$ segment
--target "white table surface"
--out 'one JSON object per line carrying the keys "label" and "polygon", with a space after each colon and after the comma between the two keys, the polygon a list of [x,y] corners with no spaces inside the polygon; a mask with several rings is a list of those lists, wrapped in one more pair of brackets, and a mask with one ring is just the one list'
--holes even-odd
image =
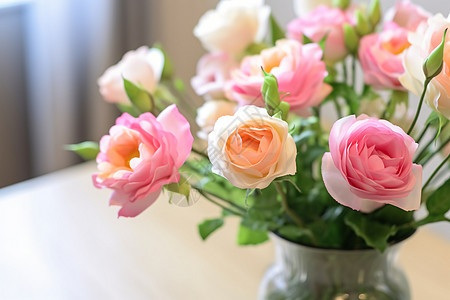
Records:
{"label": "white table surface", "polygon": [[[110,191],[95,189],[92,185],[90,175],[96,169],[92,163],[86,163],[5,188],[0,189],[0,299],[152,299],[199,299],[226,299],[241,300],[256,299],[258,285],[264,272],[273,260],[273,249],[270,243],[254,247],[237,247],[235,241],[238,219],[228,219],[226,225],[205,242],[198,237],[196,225],[205,218],[212,218],[219,214],[218,209],[201,200],[192,207],[186,208],[169,205],[164,197],[135,219],[117,218],[117,209],[107,204]],[[450,242],[428,229],[423,229],[405,243],[401,251],[400,258],[409,278],[413,294],[413,300],[450,299]]]}

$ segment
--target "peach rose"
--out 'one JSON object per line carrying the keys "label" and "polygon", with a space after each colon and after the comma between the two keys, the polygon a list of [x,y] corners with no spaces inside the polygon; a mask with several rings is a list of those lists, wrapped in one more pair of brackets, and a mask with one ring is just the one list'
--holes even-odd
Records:
{"label": "peach rose", "polygon": [[[420,26],[415,33],[410,33],[409,37],[410,47],[405,50],[403,61],[405,69],[405,73],[401,75],[399,79],[402,85],[407,89],[411,91],[418,96],[422,94],[425,77],[422,67],[423,63],[428,55],[441,43],[445,28],[450,28],[450,15],[445,19],[440,13],[428,19],[427,25]],[[439,112],[450,120],[450,39],[447,33],[444,49],[443,68],[440,74],[433,78],[428,86],[425,96],[425,101],[435,110]]]}
{"label": "peach rose", "polygon": [[218,53],[210,53],[203,56],[199,61],[197,65],[197,75],[191,79],[191,84],[196,93],[201,96],[204,96],[208,99],[220,99],[225,97],[224,90],[226,81],[229,80],[231,70],[238,68],[239,64],[230,56],[225,52]]}
{"label": "peach rose", "polygon": [[197,111],[196,123],[201,129],[197,134],[199,138],[207,140],[209,134],[214,128],[215,123],[220,117],[228,115],[234,115],[238,103],[225,100],[212,100],[204,103]]}
{"label": "peach rose", "polygon": [[98,80],[99,89],[102,96],[106,101],[114,103],[129,104],[130,102],[124,88],[123,79],[124,78],[142,87],[151,93],[155,90],[160,80],[164,64],[164,55],[159,49],[155,48],[150,49],[146,46],[142,46],[136,50],[127,52],[119,63],[108,68]]}
{"label": "peach rose", "polygon": [[215,10],[210,10],[203,15],[194,29],[194,34],[202,43],[206,50],[213,52],[226,52],[232,55],[237,55],[244,51],[251,43],[262,41],[267,31],[269,17],[271,12],[270,7],[264,4],[264,0],[221,0]]}
{"label": "peach rose", "polygon": [[395,7],[390,8],[386,14],[385,22],[394,22],[400,26],[409,30],[410,31],[415,31],[422,22],[426,22],[431,15],[430,13],[426,11],[421,7],[413,4],[408,0],[401,0],[396,3]]}
{"label": "peach rose", "polygon": [[364,36],[360,41],[359,54],[360,63],[364,73],[364,82],[367,84],[379,89],[387,88],[401,90],[405,90],[397,78],[404,73],[402,60],[403,56],[403,51],[408,48],[410,44],[407,37],[408,31],[394,23],[387,23],[382,32]]}
{"label": "peach rose", "polygon": [[312,44],[302,45],[297,40],[285,40],[278,40],[275,47],[265,49],[258,55],[245,57],[242,62],[240,69],[232,72],[231,79],[227,88],[227,97],[237,101],[242,105],[253,104],[259,106],[264,106],[264,102],[261,94],[261,89],[264,79],[261,67],[267,72],[272,74],[277,78],[279,91],[286,94],[283,100],[290,104],[290,110],[302,114],[306,114],[308,107],[317,106],[332,90],[331,86],[323,82],[327,74],[325,63],[321,61],[322,51],[317,44]]}
{"label": "peach rose", "polygon": [[232,116],[225,116],[218,119],[208,138],[208,155],[212,164],[213,172],[228,179],[231,184],[242,189],[265,188],[275,179],[282,176],[296,174],[296,155],[297,151],[295,143],[288,131],[288,124],[283,120],[269,116],[266,109],[250,105],[242,107]]}
{"label": "peach rose", "polygon": [[318,42],[327,34],[325,45],[324,59],[327,61],[334,62],[343,59],[347,54],[347,49],[345,45],[343,26],[344,23],[352,23],[352,21],[345,12],[338,8],[331,8],[324,5],[321,5],[309,13],[290,22],[287,27],[287,33],[288,37],[303,42],[303,35],[305,35],[313,41]]}
{"label": "peach rose", "polygon": [[93,175],[93,183],[98,188],[109,188],[113,190],[110,200],[110,205],[120,205],[119,216],[135,217],[153,203],[158,197],[164,185],[180,181],[179,169],[190,154],[193,138],[190,132],[190,126],[186,119],[179,113],[176,105],[170,105],[156,118],[150,113],[143,113],[137,119],[124,112],[116,121],[116,125],[110,128],[110,135],[104,135],[100,141],[100,151],[97,157],[98,168],[99,172]]}
{"label": "peach rose", "polygon": [[322,173],[325,186],[332,197],[341,204],[363,212],[368,213],[386,204],[390,204],[405,210],[415,210],[420,207],[422,175],[422,166],[413,164],[412,158],[417,148],[418,144],[400,128],[386,121],[362,115],[357,118],[352,114],[339,120],[333,125],[329,139],[330,152],[324,154],[322,162]]}

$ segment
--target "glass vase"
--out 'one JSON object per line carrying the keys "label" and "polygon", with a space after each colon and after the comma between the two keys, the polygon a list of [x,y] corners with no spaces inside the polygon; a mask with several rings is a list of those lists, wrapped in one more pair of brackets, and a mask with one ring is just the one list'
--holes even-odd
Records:
{"label": "glass vase", "polygon": [[266,272],[260,285],[258,300],[410,300],[410,292],[407,280],[403,271],[397,264],[397,256],[400,245],[398,244],[389,247],[382,253],[374,249],[362,250],[338,250],[314,248],[297,244],[284,239],[272,233],[271,238],[275,246],[275,262]]}

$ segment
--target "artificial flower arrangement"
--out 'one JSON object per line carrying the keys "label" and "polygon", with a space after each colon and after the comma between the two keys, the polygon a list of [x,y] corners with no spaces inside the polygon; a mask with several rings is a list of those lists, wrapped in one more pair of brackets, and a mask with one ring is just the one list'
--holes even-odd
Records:
{"label": "artificial flower arrangement", "polygon": [[[206,101],[197,111],[198,137],[207,141],[207,149],[195,145],[188,120],[177,109],[185,91],[183,83],[174,77],[172,63],[160,47],[144,47],[128,52],[118,64],[109,68],[99,80],[100,92],[105,100],[116,104],[123,113],[96,147],[95,143],[73,145],[72,149],[88,158],[95,155],[99,172],[92,176],[95,187],[113,189],[109,204],[120,206],[119,216],[135,217],[157,200],[162,191],[184,195],[188,202],[194,189],[205,199],[221,207],[224,213],[199,224],[199,233],[203,239],[222,226],[226,218],[237,216],[241,218],[237,242],[242,245],[263,243],[269,231],[296,243],[322,248],[347,249],[373,248],[383,251],[389,245],[407,237],[419,227],[432,222],[450,221],[446,214],[450,208],[450,178],[438,178],[448,166],[449,152],[437,167],[429,165],[429,160],[449,146],[450,90],[450,44],[445,37],[450,20],[439,14],[434,16],[408,1],[400,1],[382,18],[379,1],[373,0],[367,8],[344,1],[335,1],[335,6],[321,6],[291,21],[285,31],[280,27],[263,0],[221,0],[215,9],[202,16],[194,32],[208,52],[198,62],[197,73],[191,82],[193,90]],[[417,126],[417,120],[425,101],[433,110],[424,124]],[[418,107],[409,107],[409,91],[421,97]],[[428,214],[416,220],[414,214],[422,205]],[[423,168],[433,168],[429,178],[423,178]],[[338,118],[331,127],[330,109]],[[358,68],[364,77],[357,81]]]}

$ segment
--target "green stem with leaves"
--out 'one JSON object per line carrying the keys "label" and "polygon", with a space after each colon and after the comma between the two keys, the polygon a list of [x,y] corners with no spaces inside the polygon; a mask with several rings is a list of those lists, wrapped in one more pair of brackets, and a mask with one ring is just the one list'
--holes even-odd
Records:
{"label": "green stem with leaves", "polygon": [[439,171],[447,162],[450,158],[450,154],[449,154],[434,171],[429,178],[422,188],[422,194],[428,186]]}
{"label": "green stem with leaves", "polygon": [[305,228],[305,225],[303,221],[297,216],[295,212],[291,210],[288,204],[287,200],[286,195],[282,187],[281,183],[277,182],[275,182],[275,185],[276,189],[280,195],[282,201],[281,201],[283,209],[284,209],[289,216],[299,227],[304,228]]}
{"label": "green stem with leaves", "polygon": [[355,56],[352,56],[352,86],[353,90],[355,90],[356,82],[356,60]]}
{"label": "green stem with leaves", "polygon": [[424,83],[424,88],[421,96],[419,102],[418,108],[416,112],[415,116],[411,125],[407,133],[409,135],[410,135],[418,119],[423,103],[426,92],[428,85],[431,80],[430,78],[427,78]]}
{"label": "green stem with leaves", "polygon": [[194,187],[203,197],[212,203],[218,206],[224,210],[234,215],[236,215],[242,217],[244,217],[243,216],[242,212],[239,212],[232,209],[223,205],[210,197],[209,196],[208,194],[204,192],[200,189]]}
{"label": "green stem with leaves", "polygon": [[425,157],[425,159],[422,164],[423,166],[429,162],[436,154],[441,152],[446,145],[450,142],[450,137],[442,143],[440,145],[436,150],[437,151],[432,152],[432,153]]}
{"label": "green stem with leaves", "polygon": [[421,143],[420,142],[425,135],[425,134],[429,128],[430,127],[430,123],[426,124],[426,125],[422,131],[419,135],[417,139],[416,140],[417,143]]}

